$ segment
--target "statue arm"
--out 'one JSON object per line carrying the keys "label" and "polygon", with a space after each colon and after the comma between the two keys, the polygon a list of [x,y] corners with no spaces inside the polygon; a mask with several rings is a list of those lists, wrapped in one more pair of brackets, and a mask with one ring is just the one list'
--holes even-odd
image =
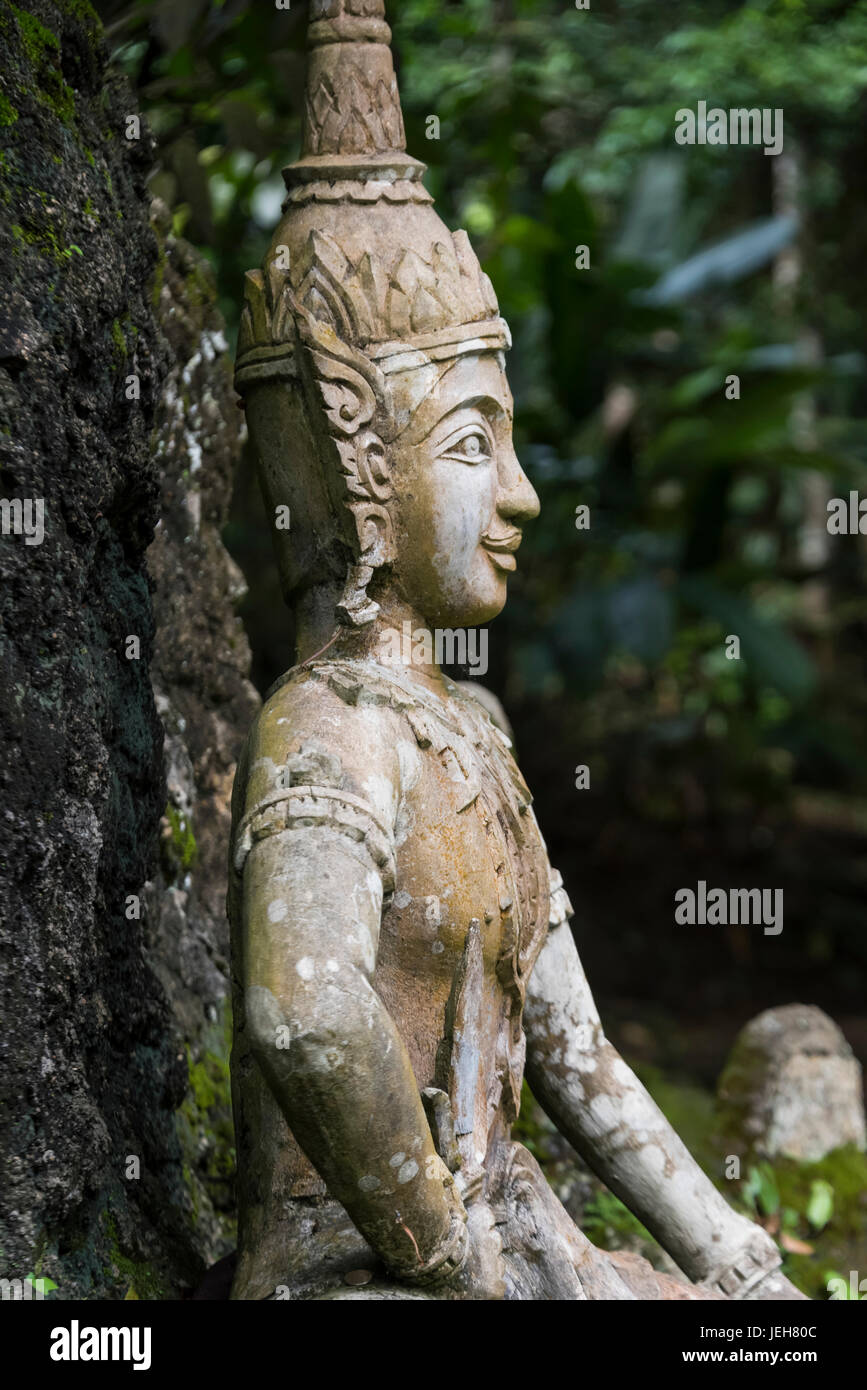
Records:
{"label": "statue arm", "polygon": [[781,1258],[772,1240],[762,1229],[732,1209],[708,1179],[636,1076],[606,1039],[567,920],[550,931],[529,983],[525,1012],[528,1082],[537,1101],[598,1176],[628,1205],[693,1281],[712,1284],[728,1297],[802,1297],[776,1272]]}
{"label": "statue arm", "polygon": [[415,1280],[438,1271],[442,1278],[461,1263],[465,1248],[465,1212],[450,1175],[436,1152],[408,1054],[395,1024],[371,983],[379,935],[384,882],[363,841],[307,818],[298,829],[281,829],[255,841],[244,856],[242,895],[244,998],[253,1052],[298,1141],[363,1235],[395,1274]]}

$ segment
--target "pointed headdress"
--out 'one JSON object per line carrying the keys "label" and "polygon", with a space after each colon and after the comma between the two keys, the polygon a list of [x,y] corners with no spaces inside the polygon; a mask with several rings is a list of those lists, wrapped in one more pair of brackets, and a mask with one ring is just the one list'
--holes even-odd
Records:
{"label": "pointed headdress", "polygon": [[[439,217],[422,182],[425,165],[408,155],[383,0],[312,0],[301,159],[283,171],[287,190],[282,216],[261,270],[248,273],[236,364],[236,387],[245,398],[267,505],[290,491],[317,538],[295,536],[294,557],[280,555],[286,595],[345,562],[354,567],[341,617],[358,624],[376,614],[358,577],[391,559],[386,512],[391,483],[383,461],[385,448],[456,357],[508,348],[510,340],[492,288],[462,230],[452,234]],[[335,448],[339,484],[314,480],[316,450],[303,435],[319,436],[319,456],[325,443],[320,425]],[[279,405],[270,387],[291,382],[307,402],[306,414]],[[336,505],[344,514],[330,534],[327,518]],[[346,508],[356,522],[346,530]]]}

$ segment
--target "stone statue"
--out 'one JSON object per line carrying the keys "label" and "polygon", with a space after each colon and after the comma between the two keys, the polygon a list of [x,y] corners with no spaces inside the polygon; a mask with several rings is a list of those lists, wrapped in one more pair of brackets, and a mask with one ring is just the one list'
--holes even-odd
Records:
{"label": "stone statue", "polygon": [[[275,685],[251,733],[235,781],[229,908],[233,933],[235,1036],[232,1062],[241,1221],[233,1298],[621,1299],[801,1297],[779,1273],[780,1256],[769,1236],[726,1205],[603,1033],[569,927],[570,903],[548,856],[508,740],[475,695],[445,679],[421,635],[485,624],[502,610],[523,524],[538,514],[538,500],[512,449],[512,402],[503,368],[510,334],[464,232],[448,232],[421,181],[424,166],[408,155],[382,0],[312,0],[302,155],[286,172],[288,200],[262,271],[249,273],[236,368],[276,542],[283,589],[297,619],[298,663]],[[534,1094],[565,1136],[658,1238],[693,1284],[662,1275],[638,1257],[601,1252],[575,1226],[527,1150],[511,1138],[525,1069]]]}

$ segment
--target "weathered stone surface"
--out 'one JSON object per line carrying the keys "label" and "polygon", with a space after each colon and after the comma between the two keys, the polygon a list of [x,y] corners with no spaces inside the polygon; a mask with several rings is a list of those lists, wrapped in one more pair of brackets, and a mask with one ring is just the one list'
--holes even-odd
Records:
{"label": "weathered stone surface", "polygon": [[[36,0],[22,8],[0,5],[0,127],[0,261],[5,291],[0,316],[0,498],[45,500],[45,539],[37,546],[14,534],[0,537],[0,778],[2,782],[0,905],[2,1049],[0,1276],[48,1275],[58,1286],[53,1298],[159,1297],[193,1286],[227,1242],[231,1146],[226,1068],[226,952],[224,908],[227,807],[238,725],[248,722],[256,700],[244,678],[249,656],[230,604],[239,580],[219,541],[242,425],[220,356],[223,345],[208,274],[187,247],[148,225],[151,140],[124,138],[133,102],[127,86],[108,71],[97,18],[87,5]],[[130,634],[141,639],[140,659],[126,659]],[[159,709],[168,727],[164,773]],[[129,1177],[131,1156],[141,1161],[141,1177]]]}
{"label": "weathered stone surface", "polygon": [[237,755],[260,699],[247,678],[251,653],[233,602],[243,591],[243,578],[220,540],[246,427],[232,385],[225,337],[210,266],[189,244],[171,234],[168,210],[157,201],[153,220],[161,243],[158,313],[173,359],[156,415],[156,452],[160,473],[160,519],[146,560],[154,583],[155,635],[152,670],[157,707],[166,729],[167,807],[162,818],[159,870],[146,888],[148,955],[168,997],[178,1036],[186,1050],[191,1083],[179,1119],[187,1189],[196,1214],[195,1242],[205,1262],[219,1258],[234,1235],[233,1140],[228,1065],[230,1026],[228,923],[225,908],[225,870],[231,821],[230,799]]}
{"label": "weathered stone surface", "polygon": [[[41,1271],[59,1284],[58,1296],[124,1294],[133,1282],[145,1293],[185,1262],[181,1253],[159,1257],[178,1230],[171,1211],[181,1181],[173,1112],[183,1096],[186,1069],[168,1032],[166,1001],[145,955],[142,922],[126,916],[127,898],[141,894],[153,855],[162,803],[161,732],[148,677],[153,625],[143,556],[157,515],[158,476],[149,441],[166,358],[149,299],[157,248],[147,222],[145,181],[152,155],[149,139],[125,140],[125,118],[134,108],[127,85],[107,73],[97,18],[87,5],[34,0],[23,8],[0,6],[2,157],[0,161],[0,271],[5,289],[0,314],[0,496],[45,500],[45,539],[37,546],[11,534],[0,539],[2,805],[3,1106],[2,1270],[14,1278]],[[141,1180],[126,1180],[126,1155],[142,1159]],[[127,399],[126,377],[138,375],[140,399]],[[140,659],[126,659],[128,636],[140,638]]]}
{"label": "weathered stone surface", "polygon": [[812,1162],[846,1143],[865,1148],[865,1120],[862,1069],[838,1026],[818,1007],[795,1004],[765,1011],[747,1025],[738,1036],[719,1082],[719,1097],[726,1133],[740,1139],[747,1148],[763,1156],[784,1155]]}

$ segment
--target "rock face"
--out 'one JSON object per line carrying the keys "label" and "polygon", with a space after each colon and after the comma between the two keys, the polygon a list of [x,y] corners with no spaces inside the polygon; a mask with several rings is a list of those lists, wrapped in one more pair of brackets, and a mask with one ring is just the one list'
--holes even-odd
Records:
{"label": "rock face", "polygon": [[796,1004],[766,1011],[750,1022],[739,1034],[720,1080],[719,1093],[726,1133],[741,1139],[748,1149],[765,1157],[786,1156],[811,1162],[848,1143],[865,1148],[865,1118],[861,1067],[837,1025],[817,1007]]}
{"label": "rock face", "polygon": [[246,428],[232,385],[222,318],[217,309],[209,266],[188,243],[171,235],[169,211],[157,202],[153,221],[161,243],[158,315],[171,349],[172,365],[158,410],[156,436],[161,490],[160,519],[147,561],[154,583],[155,638],[152,673],[158,709],[166,730],[167,806],[161,822],[159,870],[146,890],[148,953],[166,994],[188,1058],[190,1087],[179,1117],[187,1187],[196,1212],[196,1246],[207,1263],[227,1252],[234,1231],[233,1160],[234,1148],[228,1067],[231,1038],[227,921],[225,904],[231,792],[237,756],[260,699],[246,676],[251,662],[248,643],[232,601],[244,593],[243,577],[221,542],[220,529],[228,516],[233,478]]}
{"label": "rock face", "polygon": [[[4,535],[0,539],[0,934],[2,1041],[0,1277],[47,1276],[58,1286],[53,1298],[160,1297],[197,1284],[204,1266],[225,1248],[229,1139],[223,1057],[225,810],[234,752],[232,720],[247,724],[252,693],[242,678],[249,656],[231,617],[232,574],[218,538],[240,435],[204,274],[169,237],[162,254],[148,219],[151,140],[128,119],[135,109],[127,85],[108,71],[97,18],[84,0],[24,0],[20,8],[0,3],[0,205],[0,494]],[[165,515],[150,560],[158,581],[153,606],[145,556],[162,503]],[[157,702],[168,724],[168,795]],[[37,540],[38,501],[44,503],[44,538]],[[165,629],[155,645],[153,607]]]}
{"label": "rock face", "polygon": [[[128,900],[143,891],[163,802],[160,727],[148,678],[153,625],[143,556],[157,515],[158,477],[149,442],[166,356],[149,300],[157,249],[147,220],[144,182],[152,156],[147,139],[125,140],[126,115],[134,109],[128,90],[106,74],[96,18],[86,5],[64,8],[37,1],[26,9],[0,8],[2,159],[0,265],[5,292],[0,313],[1,496],[45,501],[45,540],[30,547],[16,534],[0,538],[3,847],[0,857],[4,981],[3,1142],[9,1164],[3,1186],[3,1274],[21,1278],[34,1271],[52,1276],[62,1294],[116,1292],[123,1280],[113,1254],[137,1230],[140,1259],[146,1259],[146,1233],[156,1231],[185,1069],[168,1034],[166,1003],[145,956],[142,922],[126,916]],[[141,1158],[141,1180],[125,1179],[126,1155]],[[138,377],[139,399],[127,399],[126,376]],[[138,657],[126,658],[130,635],[140,640]]]}

